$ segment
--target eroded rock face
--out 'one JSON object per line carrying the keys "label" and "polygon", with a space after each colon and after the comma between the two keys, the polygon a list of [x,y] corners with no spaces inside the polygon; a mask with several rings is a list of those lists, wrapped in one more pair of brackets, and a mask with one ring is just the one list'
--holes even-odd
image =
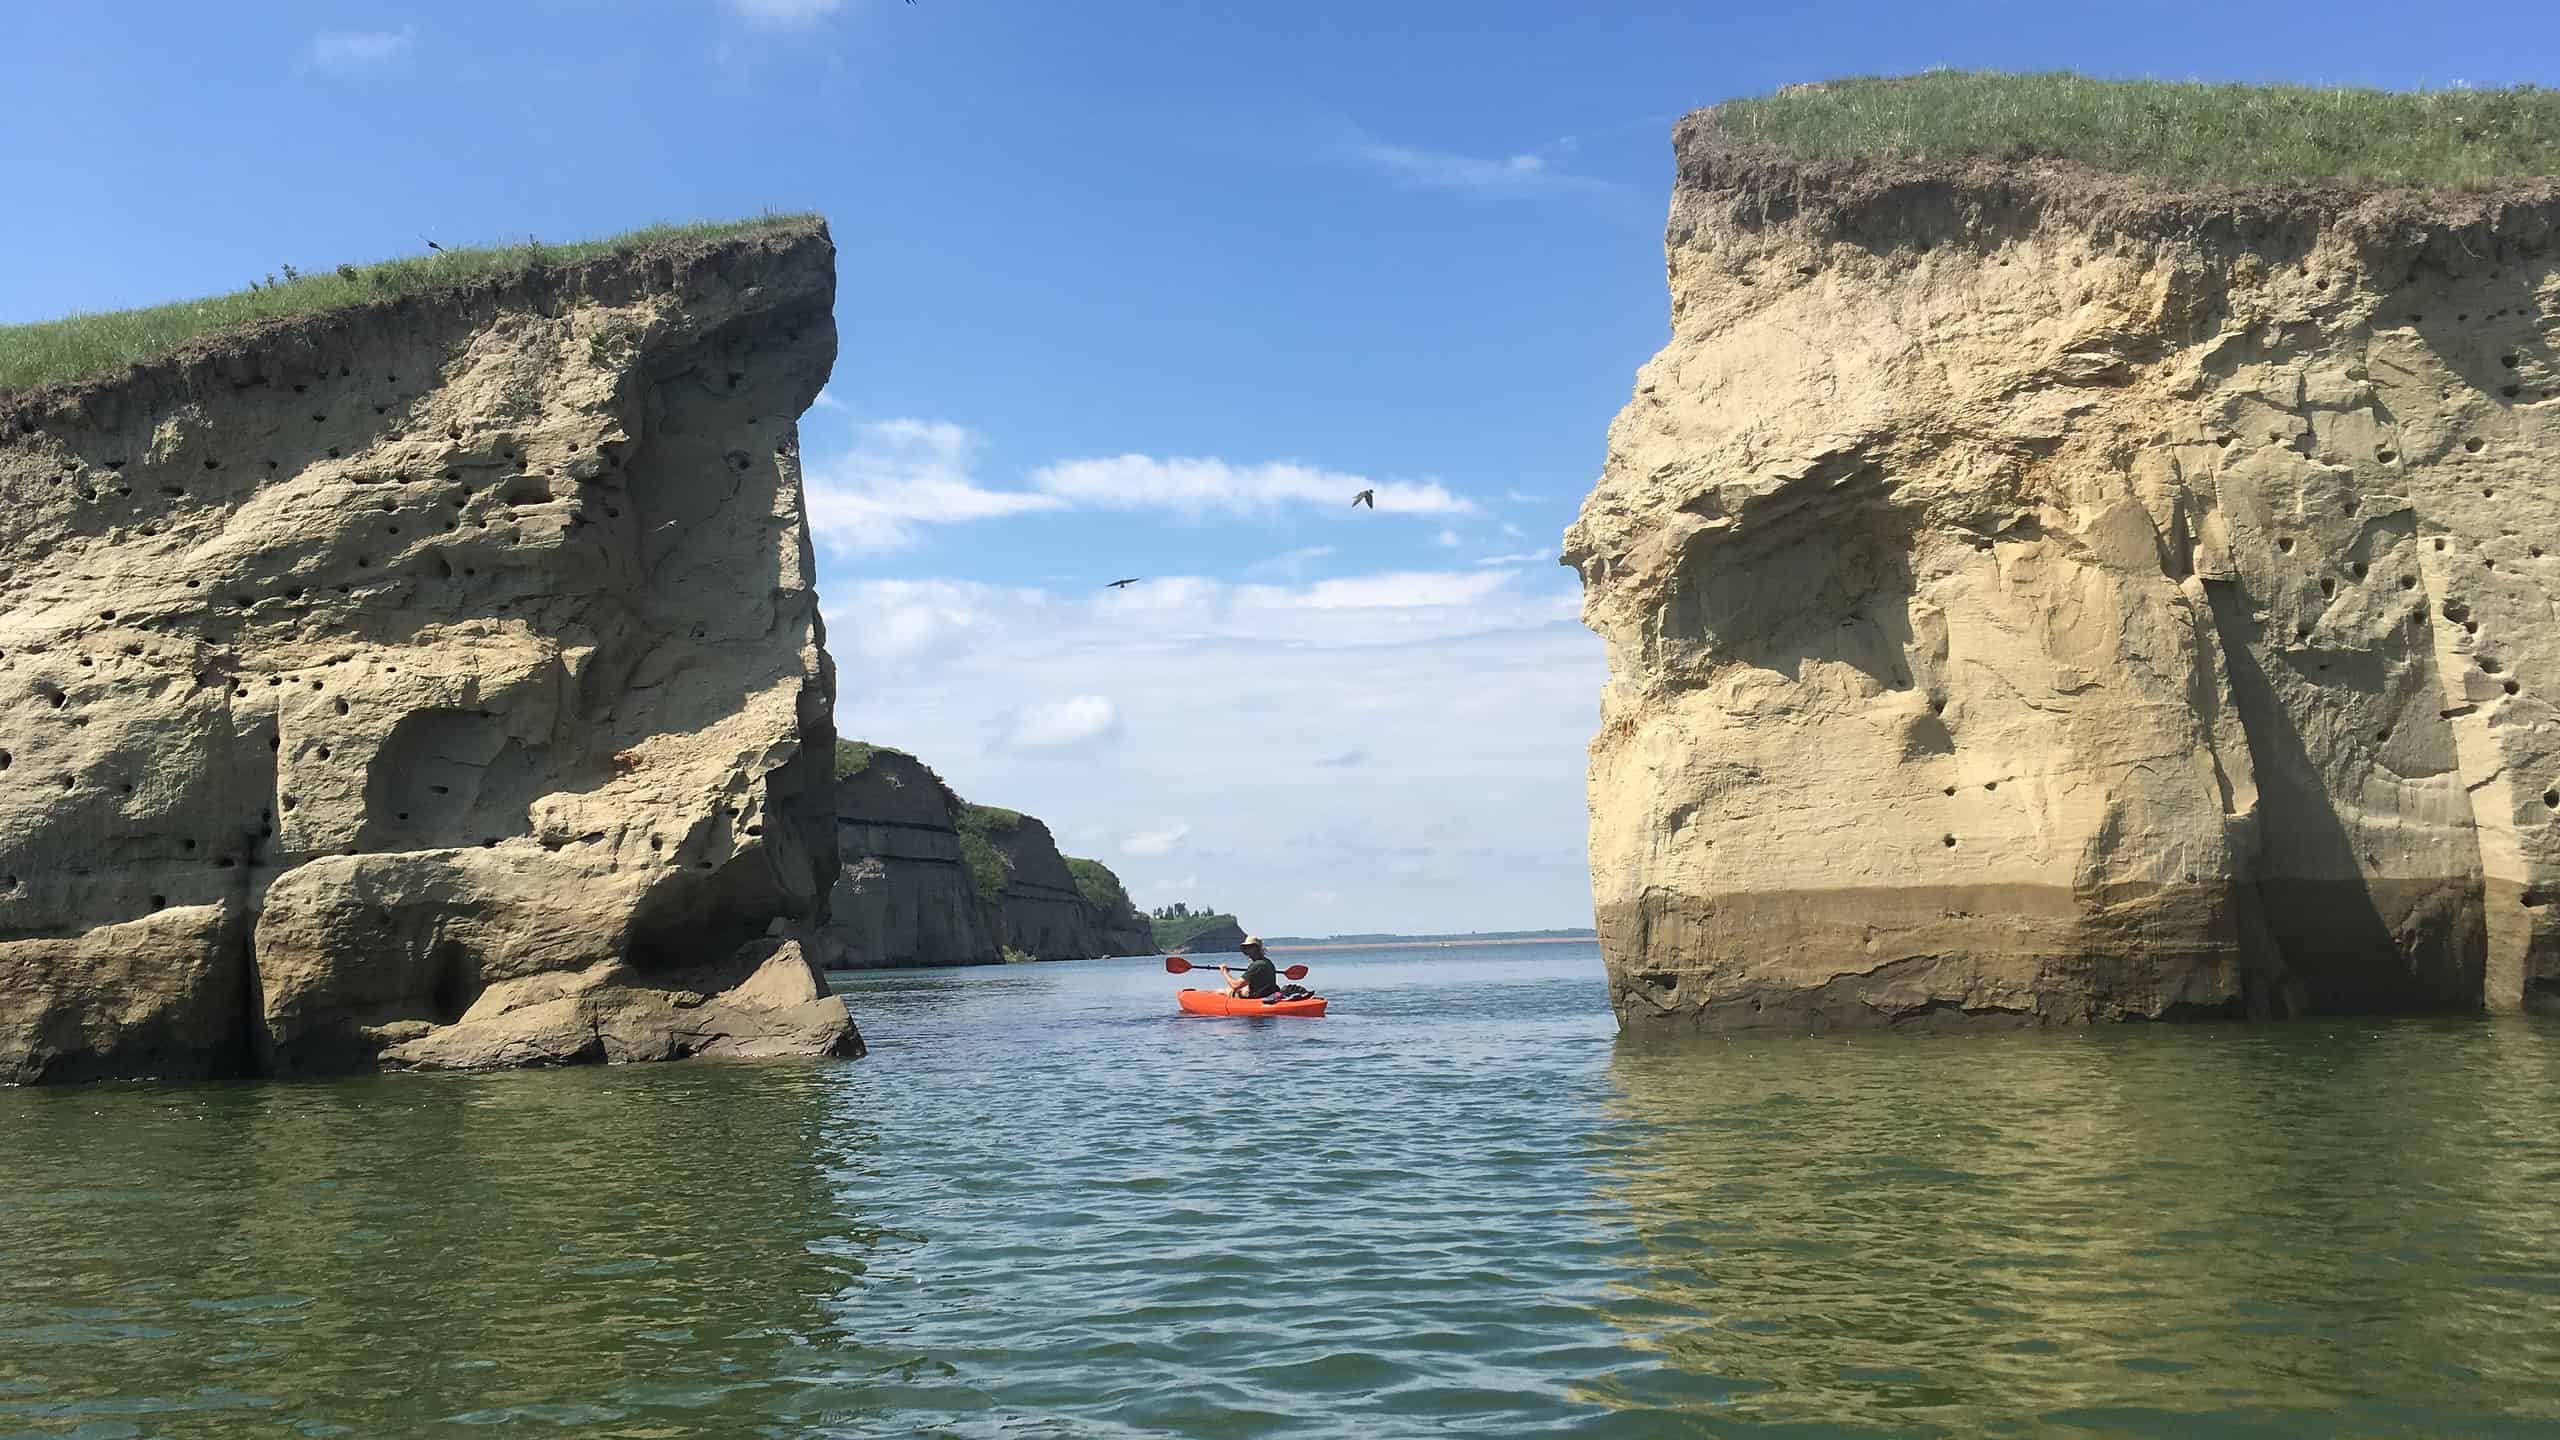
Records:
{"label": "eroded rock face", "polygon": [[273,324],[98,384],[0,399],[0,486],[17,518],[0,549],[0,1079],[856,1050],[859,1037],[797,948],[765,939],[769,929],[815,919],[835,863],[828,783],[832,693],[803,514],[795,425],[834,359],[832,243],[816,225],[537,274],[523,282]]}
{"label": "eroded rock face", "polygon": [[1800,164],[1729,146],[1704,114],[1683,123],[1668,247],[1675,333],[1612,428],[1606,472],[1566,540],[1612,666],[1590,768],[1594,897],[1615,1006],[1627,1026],[1876,1025],[2543,1006],[2560,993],[2560,729],[2549,697],[2560,694],[2560,494],[2541,472],[2560,430],[2553,192],[2446,198],[2330,194],[2182,200],[2063,170]]}

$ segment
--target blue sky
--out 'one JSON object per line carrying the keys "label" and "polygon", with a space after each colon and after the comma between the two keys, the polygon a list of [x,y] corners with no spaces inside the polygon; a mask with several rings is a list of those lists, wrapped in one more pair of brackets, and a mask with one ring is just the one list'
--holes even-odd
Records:
{"label": "blue sky", "polygon": [[[0,212],[0,323],[233,289],[266,272],[517,237],[580,238],[649,222],[816,208],[840,245],[842,352],[827,397],[803,422],[845,733],[916,749],[968,795],[1046,817],[1068,849],[1113,863],[1143,901],[1214,901],[1269,933],[1588,924],[1581,773],[1604,667],[1555,546],[1602,461],[1606,425],[1666,328],[1660,249],[1671,120],[1691,107],[1800,80],[1945,65],[2399,86],[2553,81],[2560,14],[2393,4],[1852,3],[1819,7],[1435,0],[1365,5],[1001,0],[688,0],[391,4],[17,6],[0,24],[0,93],[11,95],[11,200]],[[1381,511],[1350,511],[1349,493],[1375,484]]]}

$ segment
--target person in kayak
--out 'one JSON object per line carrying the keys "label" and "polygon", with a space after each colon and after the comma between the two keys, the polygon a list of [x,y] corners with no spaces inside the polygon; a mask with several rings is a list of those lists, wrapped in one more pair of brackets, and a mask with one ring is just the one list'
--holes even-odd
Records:
{"label": "person in kayak", "polygon": [[1263,941],[1257,936],[1248,936],[1238,948],[1248,961],[1242,977],[1236,976],[1223,961],[1218,969],[1226,980],[1229,996],[1251,999],[1267,999],[1280,993],[1276,967],[1264,952]]}

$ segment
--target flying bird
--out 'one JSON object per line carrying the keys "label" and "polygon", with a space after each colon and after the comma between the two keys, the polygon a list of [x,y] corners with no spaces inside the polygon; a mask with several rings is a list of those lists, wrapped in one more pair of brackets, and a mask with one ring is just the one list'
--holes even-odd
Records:
{"label": "flying bird", "polygon": [[1105,588],[1121,589],[1139,582],[1140,577],[1129,577],[1108,582]]}
{"label": "flying bird", "polygon": [[1356,508],[1364,504],[1375,510],[1374,489],[1364,489],[1356,494],[1351,505]]}
{"label": "flying bird", "polygon": [[431,239],[421,236],[423,242],[429,250],[441,253],[444,248],[439,244]]}

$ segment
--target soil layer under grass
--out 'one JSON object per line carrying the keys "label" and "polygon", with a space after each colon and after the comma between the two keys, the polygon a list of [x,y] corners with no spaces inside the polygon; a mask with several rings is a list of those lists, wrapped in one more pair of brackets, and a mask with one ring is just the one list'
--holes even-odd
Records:
{"label": "soil layer under grass", "polygon": [[371,264],[327,267],[224,295],[152,307],[80,314],[34,324],[0,325],[0,393],[90,379],[171,354],[195,339],[261,322],[479,285],[504,285],[535,270],[699,245],[818,224],[817,216],[794,214],[727,222],[651,226],[597,240],[555,245],[540,242],[452,249]]}

